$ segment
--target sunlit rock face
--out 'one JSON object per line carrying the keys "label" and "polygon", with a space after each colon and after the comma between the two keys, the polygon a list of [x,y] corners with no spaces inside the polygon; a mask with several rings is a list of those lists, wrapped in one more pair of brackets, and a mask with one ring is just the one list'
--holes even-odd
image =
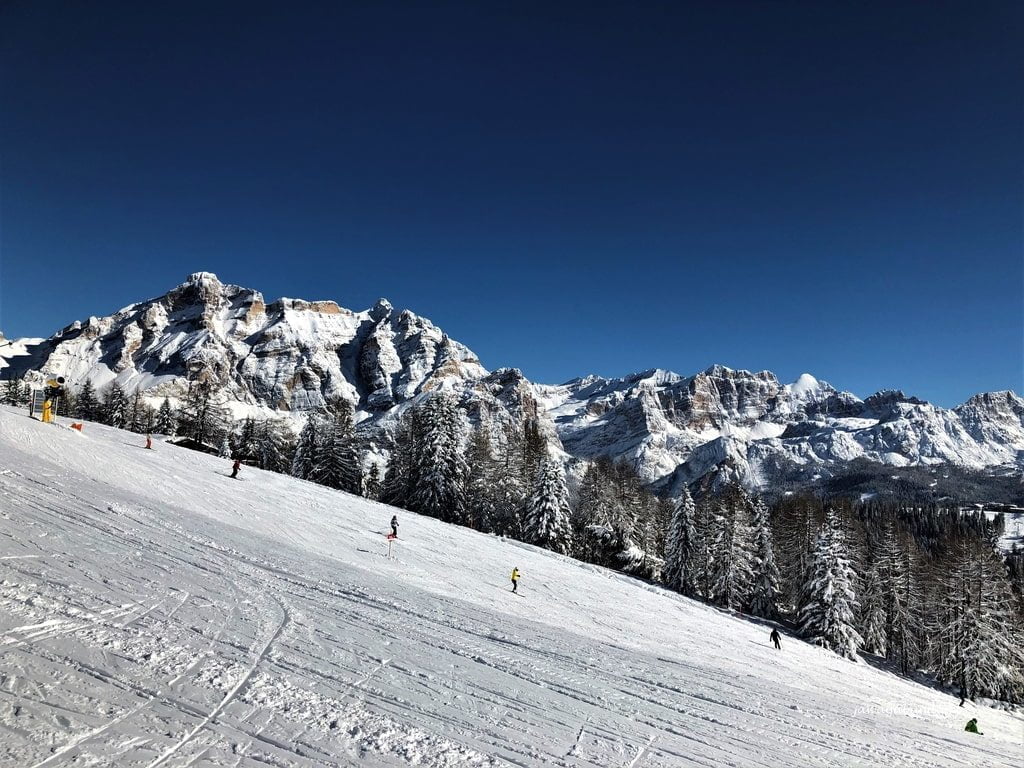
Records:
{"label": "sunlit rock face", "polygon": [[212,273],[198,272],[162,296],[128,306],[111,315],[73,322],[49,339],[0,340],[0,377],[63,375],[74,389],[89,379],[99,391],[112,382],[151,399],[182,399],[193,381],[206,380],[236,416],[286,414],[299,426],[303,413],[345,400],[355,405],[362,435],[385,444],[404,408],[438,389],[453,394],[472,423],[486,422],[497,440],[505,429],[534,419],[555,453],[587,460],[607,455],[631,463],[645,481],[671,494],[684,484],[712,486],[732,481],[763,489],[783,476],[833,473],[860,457],[892,466],[953,464],[977,469],[1021,466],[1024,455],[1024,401],[1012,392],[981,393],[951,411],[889,389],[862,400],[806,374],[785,385],[770,371],[752,372],[715,366],[689,377],[657,369],[615,379],[590,376],[556,386],[533,384],[513,367],[488,372],[472,351],[417,314],[396,310],[383,298],[365,311],[347,310],[333,301],[283,298],[268,303],[257,290],[223,283]]}

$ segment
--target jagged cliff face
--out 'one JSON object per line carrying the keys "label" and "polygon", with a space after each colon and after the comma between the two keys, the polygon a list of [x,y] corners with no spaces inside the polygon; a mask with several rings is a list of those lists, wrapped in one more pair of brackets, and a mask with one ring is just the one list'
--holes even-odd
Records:
{"label": "jagged cliff face", "polygon": [[297,414],[344,398],[356,406],[364,434],[385,436],[407,404],[438,388],[452,392],[473,422],[485,419],[499,427],[535,417],[552,445],[585,460],[607,455],[632,462],[645,480],[672,493],[685,483],[737,481],[762,489],[783,476],[828,474],[861,457],[890,465],[955,464],[973,468],[1024,466],[1024,401],[1012,392],[981,393],[954,410],[942,409],[897,391],[881,392],[862,400],[805,374],[791,384],[783,384],[770,372],[753,373],[716,366],[689,377],[657,369],[614,380],[590,376],[559,386],[534,385],[513,368],[487,372],[472,352],[426,320],[408,311],[398,313],[383,299],[366,311],[352,312],[330,301],[283,299],[267,304],[260,292],[222,283],[211,273],[196,273],[164,296],[127,307],[110,316],[73,323],[48,340],[0,340],[0,379],[25,373],[65,376],[73,387],[90,378],[99,389],[116,380],[129,392],[140,391],[153,398],[181,398],[192,380],[208,379],[239,415],[273,411]]}
{"label": "jagged cliff face", "polygon": [[472,352],[424,319],[409,312],[395,313],[383,299],[366,312],[351,312],[330,301],[310,302],[285,298],[266,305],[260,292],[222,283],[212,273],[198,273],[162,297],[127,307],[108,317],[72,324],[51,338],[27,349],[29,354],[9,359],[12,369],[36,368],[47,374],[62,374],[74,385],[90,379],[100,388],[115,380],[129,391],[141,390],[152,396],[181,397],[191,380],[206,379],[237,403],[286,411],[314,409],[343,397],[369,413],[385,410],[447,380],[476,381],[487,375]]}
{"label": "jagged cliff face", "polygon": [[715,483],[738,481],[755,488],[765,488],[780,477],[814,477],[835,472],[859,457],[894,466],[953,464],[976,469],[1024,465],[1024,401],[1012,392],[989,393],[976,396],[956,410],[943,409],[896,391],[881,392],[862,401],[848,392],[841,392],[807,374],[785,386],[770,372],[753,373],[716,366],[688,378],[658,370],[619,379],[585,378],[557,387],[537,387],[568,453],[588,459],[607,454],[631,460],[646,480],[670,492],[712,476]]}

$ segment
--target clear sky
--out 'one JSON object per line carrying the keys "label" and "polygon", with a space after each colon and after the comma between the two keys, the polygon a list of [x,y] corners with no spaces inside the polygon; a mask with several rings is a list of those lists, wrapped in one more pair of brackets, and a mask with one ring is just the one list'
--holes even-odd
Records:
{"label": "clear sky", "polygon": [[380,296],[427,317],[478,353],[486,367],[517,366],[531,379],[552,384],[589,373],[619,375],[656,366],[690,374],[713,363],[774,372],[787,381],[806,371],[862,396],[892,387],[950,406],[981,390],[1024,389],[1024,85],[1024,3],[1018,2],[523,2],[63,2],[4,0],[0,7],[0,329],[8,337],[51,334],[66,323],[163,293],[200,269],[275,297],[326,298],[362,310]]}

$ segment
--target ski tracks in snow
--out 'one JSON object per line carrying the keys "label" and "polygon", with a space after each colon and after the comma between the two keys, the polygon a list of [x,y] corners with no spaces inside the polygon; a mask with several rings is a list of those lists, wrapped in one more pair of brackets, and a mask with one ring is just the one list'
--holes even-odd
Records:
{"label": "ski tracks in snow", "polygon": [[275,598],[271,598],[277,603],[281,615],[276,627],[256,653],[251,663],[244,673],[228,691],[214,709],[209,712],[206,717],[181,739],[170,747],[156,759],[147,765],[147,768],[155,768],[162,765],[195,737],[201,730],[214,721],[227,705],[233,701],[248,683],[260,664],[266,659],[274,644],[283,631],[289,620],[288,612],[284,605]]}

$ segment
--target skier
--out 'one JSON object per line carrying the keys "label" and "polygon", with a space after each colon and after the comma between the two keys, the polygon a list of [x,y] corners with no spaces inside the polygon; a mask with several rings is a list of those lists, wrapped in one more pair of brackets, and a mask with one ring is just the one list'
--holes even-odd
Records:
{"label": "skier", "polygon": [[146,443],[145,448],[148,449],[152,449],[152,442],[151,437],[148,433],[146,436]]}
{"label": "skier", "polygon": [[770,639],[774,644],[776,649],[779,650],[781,649],[780,640],[780,636],[777,630],[774,627],[770,635]]}
{"label": "skier", "polygon": [[973,733],[980,735],[984,735],[983,732],[980,732],[977,727],[977,718],[973,718],[966,723],[965,731]]}
{"label": "skier", "polygon": [[511,574],[512,588],[512,593],[517,593],[517,586],[520,575],[517,567],[514,567]]}
{"label": "skier", "polygon": [[392,530],[391,537],[396,539],[398,536],[398,524],[397,515],[393,515],[390,524]]}
{"label": "skier", "polygon": [[232,472],[230,476],[232,478],[236,478],[241,465],[240,459],[236,458],[233,464],[232,468]]}

